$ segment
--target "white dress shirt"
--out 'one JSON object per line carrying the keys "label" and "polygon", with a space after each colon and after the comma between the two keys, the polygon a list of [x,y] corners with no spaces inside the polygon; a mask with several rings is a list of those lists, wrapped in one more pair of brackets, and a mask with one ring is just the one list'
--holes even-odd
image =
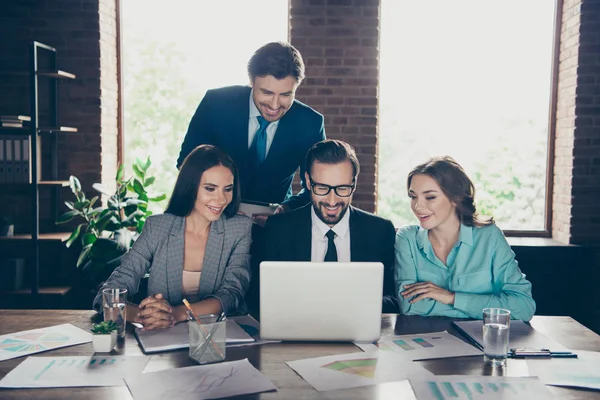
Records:
{"label": "white dress shirt", "polygon": [[332,228],[319,219],[311,205],[312,232],[311,245],[311,262],[323,262],[327,251],[328,241],[326,234],[331,228],[336,234],[334,241],[337,252],[338,262],[351,262],[350,236],[349,223],[350,212],[347,209],[345,214],[339,222]]}
{"label": "white dress shirt", "polygon": [[[261,115],[253,100],[253,90],[251,90],[249,102],[249,112],[248,135],[248,149],[250,149],[255,135],[257,131],[260,126],[257,117]],[[266,132],[267,135],[265,159],[267,156],[275,135],[279,121],[279,120],[270,123],[267,127]]]}

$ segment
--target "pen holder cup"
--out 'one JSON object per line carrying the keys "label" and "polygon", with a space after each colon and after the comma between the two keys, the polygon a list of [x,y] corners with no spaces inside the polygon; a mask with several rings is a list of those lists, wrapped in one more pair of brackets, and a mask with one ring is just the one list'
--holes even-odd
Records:
{"label": "pen holder cup", "polygon": [[190,344],[189,351],[189,357],[200,364],[206,364],[224,361],[226,357],[226,321],[199,324],[195,321],[189,321],[189,340]]}

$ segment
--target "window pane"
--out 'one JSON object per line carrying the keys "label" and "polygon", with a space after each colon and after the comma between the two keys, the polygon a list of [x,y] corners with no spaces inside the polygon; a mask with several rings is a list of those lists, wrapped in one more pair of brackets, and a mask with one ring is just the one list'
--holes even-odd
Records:
{"label": "window pane", "polygon": [[[197,0],[127,0],[122,2],[122,32],[123,40],[122,55],[123,77],[125,161],[126,171],[131,172],[131,164],[138,157],[144,159],[150,155],[153,164],[149,172],[157,178],[151,189],[164,192],[170,196],[177,174],[175,165],[184,136],[191,118],[207,89],[249,83],[246,68],[248,60],[256,49],[271,41],[287,41],[288,23],[288,1],[272,0],[256,0],[251,2],[240,0],[201,1]],[[166,205],[166,201],[153,209],[160,212]]]}
{"label": "window pane", "polygon": [[433,156],[450,155],[462,165],[476,185],[478,211],[494,217],[503,230],[543,230],[545,226],[546,164],[555,2],[544,0],[502,0],[490,1],[470,0],[450,1],[446,0],[414,1],[382,0],[380,80],[380,117],[379,124],[380,146],[378,213],[391,219],[398,225],[418,223],[411,211],[406,191],[406,176],[412,168]]}

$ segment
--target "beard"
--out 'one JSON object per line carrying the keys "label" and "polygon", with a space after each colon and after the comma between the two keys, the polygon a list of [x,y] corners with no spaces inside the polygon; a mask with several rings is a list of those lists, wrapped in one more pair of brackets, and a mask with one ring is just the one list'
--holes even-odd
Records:
{"label": "beard", "polygon": [[[323,222],[328,225],[334,225],[340,222],[340,221],[344,216],[348,209],[350,204],[349,203],[339,202],[333,205],[323,202],[318,202],[312,201],[312,205],[315,212],[319,219]],[[330,207],[335,207],[339,205],[341,208],[337,215],[333,216],[327,214],[323,211],[321,207],[329,206]]]}

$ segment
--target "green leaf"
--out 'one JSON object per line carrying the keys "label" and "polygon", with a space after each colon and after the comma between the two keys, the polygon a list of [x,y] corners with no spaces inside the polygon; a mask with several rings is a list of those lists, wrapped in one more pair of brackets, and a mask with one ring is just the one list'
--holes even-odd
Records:
{"label": "green leaf", "polygon": [[86,224],[79,224],[71,234],[69,238],[68,238],[66,242],[66,246],[68,249],[79,236],[80,235],[81,227],[85,225]]}
{"label": "green leaf", "polygon": [[76,197],[79,202],[85,201],[86,197],[84,192],[82,191],[80,191],[76,193]]}
{"label": "green leaf", "polygon": [[56,224],[62,224],[70,221],[76,216],[79,214],[79,211],[75,210],[70,210],[72,211],[68,211],[61,215],[56,222]]}
{"label": "green leaf", "polygon": [[117,324],[112,320],[107,320],[109,321],[104,321],[93,325],[91,331],[93,334],[100,335],[106,335],[118,329]]}
{"label": "green leaf", "polygon": [[74,203],[69,201],[65,201],[64,203],[70,210],[74,210]]}
{"label": "green leaf", "polygon": [[148,156],[145,164],[143,169],[145,170],[143,171],[147,171],[151,165],[151,161],[149,156]]}
{"label": "green leaf", "polygon": [[119,209],[119,204],[118,200],[112,197],[108,199],[107,203],[109,208],[115,210]]}
{"label": "green leaf", "polygon": [[92,186],[93,188],[99,192],[108,196],[110,196],[113,194],[105,188],[102,184],[98,183],[94,183]]}
{"label": "green leaf", "polygon": [[79,201],[74,203],[74,205],[75,209],[79,210],[83,210],[89,206],[90,205],[90,201],[89,200],[85,200],[83,201]]}
{"label": "green leaf", "polygon": [[155,180],[155,178],[153,175],[152,177],[148,177],[144,182],[144,186],[148,187],[149,186],[153,184]]}
{"label": "green leaf", "polygon": [[136,229],[138,233],[141,233],[145,224],[145,218],[138,220],[137,228]]}
{"label": "green leaf", "polygon": [[124,198],[126,195],[128,190],[126,185],[123,185],[118,188],[117,193],[119,198]]}
{"label": "green leaf", "polygon": [[93,207],[93,206],[99,198],[100,197],[96,196],[92,198],[89,203],[88,207]]}
{"label": "green leaf", "polygon": [[139,205],[143,204],[147,204],[147,202],[143,200],[136,198],[130,198],[125,202],[125,206]]}
{"label": "green leaf", "polygon": [[165,193],[161,193],[161,194],[154,195],[154,197],[151,197],[147,200],[154,202],[159,202],[167,198]]}
{"label": "green leaf", "polygon": [[82,242],[84,246],[89,244],[93,244],[97,239],[96,235],[92,233],[86,233],[82,238]]}
{"label": "green leaf", "polygon": [[144,177],[144,173],[140,168],[138,165],[134,164],[132,167],[133,171],[134,171],[135,175],[141,179],[145,178]]}
{"label": "green leaf", "polygon": [[73,193],[73,194],[77,195],[77,193],[81,191],[81,186],[80,182],[76,176],[71,175],[69,179],[69,185]]}
{"label": "green leaf", "polygon": [[134,179],[133,186],[135,194],[136,193],[139,195],[146,193],[146,192],[142,184],[138,179]]}
{"label": "green leaf", "polygon": [[121,164],[118,169],[117,171],[116,178],[115,178],[117,182],[123,181],[122,180],[124,172],[124,164]]}
{"label": "green leaf", "polygon": [[88,244],[82,248],[82,250],[78,258],[76,266],[77,267],[79,268],[81,265],[86,259],[92,248],[93,244]]}

